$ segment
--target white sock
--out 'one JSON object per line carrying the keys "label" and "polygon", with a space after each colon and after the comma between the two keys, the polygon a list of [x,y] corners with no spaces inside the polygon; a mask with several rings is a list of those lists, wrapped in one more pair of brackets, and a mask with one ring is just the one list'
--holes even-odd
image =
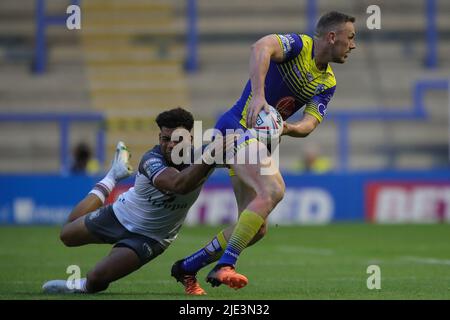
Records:
{"label": "white sock", "polygon": [[106,199],[114,188],[116,183],[116,182],[113,177],[112,179],[111,169],[106,176],[94,186],[94,188],[88,193],[96,195],[99,199],[100,199],[102,203],[104,203]]}
{"label": "white sock", "polygon": [[115,177],[114,173],[113,168],[111,168],[106,175],[104,179],[108,178],[109,179],[114,182],[114,185],[117,181],[116,182]]}
{"label": "white sock", "polygon": [[87,279],[85,278],[81,278],[80,281],[80,287],[79,292],[85,293],[89,292],[87,290],[86,284],[87,286]]}

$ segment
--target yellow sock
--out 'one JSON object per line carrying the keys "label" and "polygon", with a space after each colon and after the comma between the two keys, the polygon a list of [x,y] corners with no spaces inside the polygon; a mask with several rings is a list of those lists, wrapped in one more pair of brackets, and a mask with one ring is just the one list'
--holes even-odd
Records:
{"label": "yellow sock", "polygon": [[238,257],[242,250],[246,248],[248,244],[253,238],[261,227],[264,222],[264,220],[261,216],[254,212],[246,209],[242,213],[234,230],[231,236],[226,249],[219,261],[218,264],[225,264],[234,266]]}

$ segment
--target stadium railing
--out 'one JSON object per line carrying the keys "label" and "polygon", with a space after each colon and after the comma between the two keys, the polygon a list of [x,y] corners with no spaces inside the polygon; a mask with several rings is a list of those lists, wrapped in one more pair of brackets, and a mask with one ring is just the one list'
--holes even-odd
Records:
{"label": "stadium railing", "polygon": [[418,120],[427,118],[427,114],[424,99],[427,91],[434,90],[448,90],[450,99],[450,79],[436,79],[428,80],[419,80],[415,82],[413,90],[413,103],[411,107],[405,107],[398,111],[387,111],[385,107],[372,107],[373,111],[336,111],[330,112],[330,118],[334,119],[338,124],[338,154],[339,170],[348,172],[349,166],[348,156],[350,151],[349,142],[349,124],[353,121],[387,121],[410,120]]}
{"label": "stadium railing", "polygon": [[[34,59],[32,68],[34,73],[39,74],[46,72],[47,58],[46,30],[46,28],[51,25],[66,25],[67,15],[46,15],[46,0],[36,0],[36,15],[35,20],[36,25],[35,36],[35,46]],[[70,0],[71,5],[80,5],[80,0]]]}
{"label": "stadium railing", "polygon": [[[47,59],[46,32],[46,28],[50,25],[65,25],[67,16],[63,15],[59,16],[46,15],[46,0],[36,0],[36,41],[33,67],[33,71],[38,74],[44,73],[46,69]],[[198,68],[198,29],[197,0],[188,0],[187,11],[187,51],[186,70],[190,72],[195,72]],[[427,24],[426,33],[427,51],[425,61],[425,66],[429,68],[433,68],[437,66],[438,54],[437,45],[438,47],[438,32],[436,22],[436,17],[437,11],[436,0],[426,0],[426,18]],[[318,11],[317,6],[318,0],[307,0],[306,6],[307,18],[307,34],[313,34]],[[80,0],[71,0],[70,4],[80,5]]]}
{"label": "stadium railing", "polygon": [[426,0],[426,19],[427,27],[426,31],[427,47],[426,45],[427,51],[425,61],[425,66],[429,68],[433,68],[437,67],[438,57],[438,40],[437,19],[436,0]]}
{"label": "stadium railing", "polygon": [[[186,70],[189,72],[195,72],[198,68],[197,45],[198,47],[198,31],[197,27],[198,23],[197,4],[197,0],[188,0],[187,11],[187,51]],[[307,15],[308,19],[307,24],[307,34],[314,34],[315,22],[315,18],[317,15],[317,0],[307,0]]]}
{"label": "stadium railing", "polygon": [[[427,68],[433,68],[437,67],[438,61],[438,41],[437,18],[437,9],[436,0],[424,0],[426,3],[425,17],[426,15],[426,30],[425,34],[426,48],[426,54],[424,63]],[[187,36],[188,42],[186,68],[188,72],[195,72],[198,67],[197,49],[198,41],[197,19],[198,20],[197,0],[188,0],[187,13]],[[308,35],[313,35],[318,14],[318,0],[306,0],[306,14],[307,24],[306,31]]]}
{"label": "stadium railing", "polygon": [[189,72],[193,72],[197,71],[198,67],[198,56],[197,52],[198,42],[198,34],[197,21],[198,23],[197,14],[197,0],[188,0],[187,13],[187,45],[187,49],[186,70]]}
{"label": "stadium railing", "polygon": [[70,165],[70,127],[73,122],[95,122],[99,123],[99,126],[96,137],[96,156],[100,164],[103,164],[105,159],[105,132],[103,124],[105,120],[103,114],[97,113],[6,113],[0,113],[0,122],[17,122],[21,123],[32,122],[55,122],[59,123],[60,137],[59,153],[60,159],[60,170],[61,174],[65,175],[69,173]]}

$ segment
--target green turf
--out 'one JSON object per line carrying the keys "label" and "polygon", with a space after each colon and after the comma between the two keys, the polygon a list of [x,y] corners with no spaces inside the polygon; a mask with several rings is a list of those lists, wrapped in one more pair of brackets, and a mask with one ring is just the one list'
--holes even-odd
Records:
{"label": "green turf", "polygon": [[[212,289],[203,279],[211,267],[204,268],[200,273],[200,281],[209,294],[198,299],[393,299],[450,299],[450,225],[399,225],[336,224],[327,226],[271,227],[266,238],[243,253],[238,264],[238,270],[249,277],[249,286],[237,291],[224,286]],[[171,264],[208,241],[209,237],[217,232],[219,228],[205,227],[183,228],[177,240],[165,253],[133,274],[114,283],[105,292],[94,295],[45,295],[41,293],[41,286],[47,279],[67,279],[66,268],[71,264],[79,265],[84,273],[109,251],[109,245],[93,245],[77,248],[65,248],[58,240],[58,229],[54,227],[0,227],[0,299],[196,299],[185,296],[181,286],[170,277]],[[369,290],[366,285],[369,276],[366,272],[368,265],[377,264],[381,269],[381,290]]]}

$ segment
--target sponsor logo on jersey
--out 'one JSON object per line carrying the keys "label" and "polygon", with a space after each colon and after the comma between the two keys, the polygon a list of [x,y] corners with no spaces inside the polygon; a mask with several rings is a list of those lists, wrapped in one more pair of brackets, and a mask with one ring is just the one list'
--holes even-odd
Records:
{"label": "sponsor logo on jersey", "polygon": [[175,201],[177,197],[173,194],[166,194],[165,196],[161,197],[151,197],[147,200],[150,204],[150,205],[156,208],[162,208],[173,211],[174,210],[184,209],[188,208],[189,203],[187,202],[181,202],[175,203]]}
{"label": "sponsor logo on jersey", "polygon": [[328,107],[323,104],[324,103],[319,103],[318,106],[318,111],[323,118],[326,114],[327,108]]}
{"label": "sponsor logo on jersey", "polygon": [[320,84],[316,87],[315,92],[315,94],[317,94],[323,91],[324,91],[325,87],[325,86],[324,84]]}
{"label": "sponsor logo on jersey", "polygon": [[156,158],[151,158],[147,160],[144,164],[145,171],[146,170],[150,170],[151,173],[154,173],[164,167],[164,165],[162,159],[158,158],[154,157]]}
{"label": "sponsor logo on jersey", "polygon": [[292,49],[291,44],[292,42],[293,44],[294,40],[290,35],[279,35],[283,48],[283,50],[285,55],[289,53],[291,50]]}
{"label": "sponsor logo on jersey", "polygon": [[297,76],[298,78],[302,78],[302,74],[297,65],[294,63],[292,67],[292,68],[294,72]]}
{"label": "sponsor logo on jersey", "polygon": [[155,163],[151,164],[151,170],[154,172],[163,167],[164,165],[163,166],[162,162],[157,162],[159,163]]}
{"label": "sponsor logo on jersey", "polygon": [[150,163],[161,162],[161,159],[159,158],[151,158],[146,162]]}

